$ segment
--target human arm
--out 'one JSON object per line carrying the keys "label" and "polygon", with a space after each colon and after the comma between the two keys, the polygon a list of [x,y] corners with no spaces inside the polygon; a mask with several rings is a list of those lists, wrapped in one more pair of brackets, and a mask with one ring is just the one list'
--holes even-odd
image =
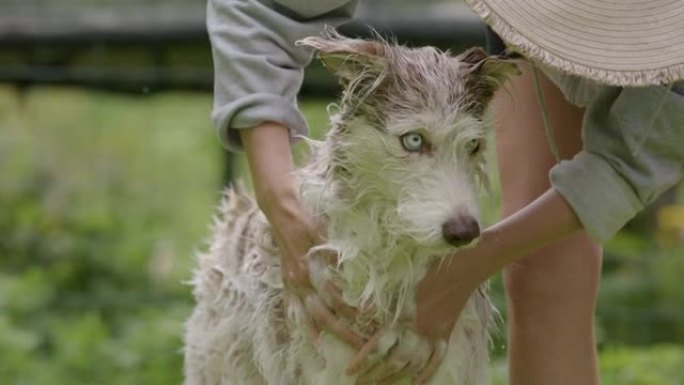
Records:
{"label": "human arm", "polygon": [[460,251],[455,254],[445,263],[433,266],[419,286],[417,291],[418,315],[416,322],[416,331],[430,340],[442,338],[449,333],[468,298],[478,285],[505,266],[547,244],[566,237],[582,228],[581,223],[565,199],[551,188],[521,210],[483,231],[481,241],[473,248]]}
{"label": "human arm", "polygon": [[[484,232],[482,240],[476,248],[457,253],[441,270],[433,270],[426,275],[418,290],[418,318],[414,327],[416,332],[434,340],[446,338],[461,309],[477,285],[497,269],[554,239],[572,231],[573,227],[564,227],[569,223],[566,214],[578,211],[582,214],[580,223],[597,239],[605,240],[621,227],[628,219],[680,178],[684,161],[684,99],[677,95],[666,95],[663,87],[653,89],[607,90],[588,108],[584,128],[585,148],[576,159],[557,165],[552,172],[553,188],[520,211]],[[552,203],[563,202],[565,195],[571,200],[562,205]],[[536,215],[542,221],[534,221]]]}
{"label": "human arm", "polygon": [[[340,326],[311,286],[305,256],[311,247],[321,241],[321,229],[301,206],[293,172],[294,166],[290,150],[291,138],[307,134],[307,123],[298,108],[296,99],[303,76],[303,67],[311,60],[312,50],[294,44],[297,40],[320,33],[326,25],[335,25],[350,19],[356,4],[356,0],[324,0],[313,3],[301,0],[209,0],[207,12],[207,26],[213,50],[215,77],[214,108],[212,117],[222,143],[230,150],[245,150],[258,204],[272,226],[274,237],[281,251],[283,280],[287,288],[303,302],[320,327],[336,330]],[[359,345],[359,336],[340,330],[339,335],[350,344]]]}
{"label": "human arm", "polygon": [[209,0],[207,7],[207,26],[212,48],[214,67],[214,104],[212,119],[222,142],[227,148],[235,150],[242,148],[238,130],[254,127],[265,122],[277,122],[287,128],[291,137],[307,134],[307,124],[297,105],[297,95],[303,79],[303,67],[311,61],[312,51],[303,47],[294,46],[296,41],[305,37],[320,34],[325,25],[336,25],[348,20],[355,9],[356,0],[324,0],[313,2],[298,0]]}
{"label": "human arm", "polygon": [[[433,264],[419,285],[416,293],[417,315],[414,326],[415,333],[425,339],[425,343],[431,345],[429,350],[434,356],[441,341],[447,341],[450,333],[469,297],[479,285],[502,268],[524,256],[529,252],[552,242],[563,238],[581,229],[582,225],[567,202],[554,189],[550,189],[521,210],[483,231],[480,242],[474,247],[457,252],[445,262]],[[371,353],[375,351],[375,346],[366,346],[349,366],[349,373],[362,373],[361,379],[366,381],[369,377],[386,378],[397,373],[410,358],[398,356],[384,359],[384,362],[369,363],[365,361]],[[428,363],[415,373],[414,384],[421,384],[428,380],[438,366],[440,357],[428,361],[426,356],[421,360]]]}
{"label": "human arm", "polygon": [[297,262],[317,240],[313,225],[300,205],[293,175],[294,167],[289,145],[291,136],[307,134],[307,123],[298,108],[296,99],[303,76],[303,67],[311,60],[311,51],[294,45],[296,40],[320,33],[326,23],[336,24],[350,17],[354,7],[354,2],[335,0],[322,1],[312,6],[303,1],[209,0],[207,11],[207,26],[211,42],[215,69],[214,106],[212,117],[222,142],[228,149],[245,149],[255,189],[257,202],[273,226],[277,242],[283,251],[284,275],[301,283],[307,274]]}
{"label": "human arm", "polygon": [[294,168],[290,147],[288,129],[280,123],[265,122],[251,128],[239,131],[242,144],[245,151],[253,181],[257,203],[273,227],[274,237],[280,249],[283,266],[283,280],[293,289],[310,286],[307,265],[304,257],[312,246],[320,242],[321,238],[320,229],[314,224],[301,205],[293,174]]}
{"label": "human arm", "polygon": [[[324,328],[330,330],[352,346],[359,347],[364,344],[359,335],[348,329],[334,315],[320,297],[310,282],[307,254],[310,248],[321,242],[323,238],[322,229],[308,214],[300,203],[298,190],[294,177],[294,166],[289,144],[287,128],[281,124],[273,122],[265,122],[252,128],[239,131],[243,148],[247,158],[258,204],[272,226],[275,240],[279,247],[281,257],[283,281],[287,288],[299,298],[312,318],[312,331],[317,334],[316,328]],[[326,294],[334,299],[333,310],[340,315],[354,310],[344,304],[338,292],[330,285]]]}
{"label": "human arm", "polygon": [[572,159],[558,164],[550,172],[550,183],[569,203],[580,219],[585,230],[596,240],[603,242],[608,240],[632,218],[661,194],[681,180],[684,169],[684,95],[670,90],[670,87],[654,86],[637,88],[603,87],[587,106],[583,124],[583,150]]}

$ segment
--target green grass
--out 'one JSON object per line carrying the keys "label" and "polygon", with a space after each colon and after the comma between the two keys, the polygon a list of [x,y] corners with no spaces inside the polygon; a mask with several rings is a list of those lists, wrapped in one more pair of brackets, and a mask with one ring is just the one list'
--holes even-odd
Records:
{"label": "green grass", "polygon": [[[601,352],[599,357],[601,384],[606,385],[682,385],[684,377],[684,348],[680,345],[656,345],[645,348],[613,347]],[[507,385],[506,361],[500,360],[493,365],[494,380],[492,385]]]}
{"label": "green grass", "polygon": [[[160,255],[182,271],[188,268],[186,260],[205,232],[205,226],[217,197],[222,158],[208,119],[210,98],[191,95],[168,95],[151,98],[132,98],[64,89],[32,89],[23,95],[7,87],[0,89],[0,129],[3,133],[0,142],[0,157],[6,159],[0,167],[0,188],[11,192],[25,188],[27,183],[45,183],[45,193],[40,208],[48,213],[65,214],[96,224],[110,220],[113,212],[131,220],[125,226],[157,248]],[[130,252],[126,240],[122,239],[116,255],[107,256],[124,264]],[[166,224],[162,226],[150,226],[146,223],[157,218]]]}
{"label": "green grass", "polygon": [[201,247],[213,209],[218,200],[223,157],[208,119],[210,102],[209,96],[171,94],[143,99],[65,89],[40,88],[21,93],[3,86],[0,93],[0,375],[3,384],[128,384],[181,383],[180,337],[183,323],[190,309],[189,287],[180,284],[190,276],[194,250]]}
{"label": "green grass", "polygon": [[[180,353],[182,325],[191,308],[189,288],[181,283],[190,277],[195,249],[201,248],[220,192],[224,157],[209,119],[211,100],[210,95],[175,93],[146,97],[132,97],[60,88],[35,88],[21,92],[3,85],[0,89],[0,376],[2,384],[153,384],[180,383],[182,362]],[[645,236],[622,234],[607,246],[609,256],[598,315],[604,385],[633,385],[670,384],[669,379],[681,379],[682,345],[635,348],[624,344],[650,345],[656,342],[684,341],[681,306],[684,290],[680,278],[684,272],[684,246],[665,247]],[[321,137],[327,126],[326,101],[304,101],[303,106],[315,137]],[[486,222],[491,224],[498,215],[499,190],[495,182],[492,197],[483,199]],[[495,279],[493,296],[500,307],[504,304],[500,280]],[[505,350],[505,335],[498,335],[495,344],[499,357]],[[245,178],[243,158],[237,155],[238,169]],[[298,159],[302,159],[304,144],[297,144]],[[505,367],[498,363],[497,373],[505,373]]]}
{"label": "green grass", "polygon": [[[195,250],[202,248],[220,192],[225,158],[209,119],[211,100],[210,95],[174,93],[140,98],[60,88],[34,88],[22,92],[5,86],[0,88],[0,375],[3,384],[156,384],[181,382],[181,344],[182,324],[191,309],[190,288],[181,283],[190,277]],[[310,102],[303,106],[311,122],[313,136],[321,136],[326,127],[326,102]],[[242,156],[236,157],[241,175],[246,178]],[[305,152],[300,143],[298,153]]]}

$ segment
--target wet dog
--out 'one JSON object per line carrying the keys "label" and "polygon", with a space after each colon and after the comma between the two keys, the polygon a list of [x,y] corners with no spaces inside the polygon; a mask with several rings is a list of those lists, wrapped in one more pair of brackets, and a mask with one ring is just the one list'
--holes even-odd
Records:
{"label": "wet dog", "polygon": [[[382,347],[385,352],[402,339],[401,326],[415,317],[414,293],[429,264],[477,241],[480,233],[479,194],[486,176],[484,153],[486,134],[483,115],[492,95],[516,66],[489,56],[477,47],[455,56],[430,47],[408,48],[378,40],[348,39],[335,34],[306,38],[298,43],[316,50],[323,63],[340,78],[344,90],[325,141],[311,142],[312,154],[308,165],[298,171],[301,199],[311,215],[327,225],[327,242],[311,251],[311,280],[319,290],[325,281],[335,283],[347,304],[366,309],[352,325],[374,325],[397,332]],[[282,285],[279,252],[273,240],[270,226],[251,198],[236,189],[228,189],[215,226],[210,249],[199,257],[199,266],[193,281],[197,305],[187,324],[185,340],[185,385],[354,385],[355,379],[343,371],[355,350],[325,332],[314,345],[309,337],[301,302],[292,299]],[[493,310],[483,289],[471,296],[449,339],[442,362],[430,384],[481,385],[488,383],[489,326]],[[334,267],[320,262],[317,251],[334,251],[338,257]],[[414,365],[424,365],[430,356],[417,343]],[[410,379],[401,379],[394,384],[410,384]]]}

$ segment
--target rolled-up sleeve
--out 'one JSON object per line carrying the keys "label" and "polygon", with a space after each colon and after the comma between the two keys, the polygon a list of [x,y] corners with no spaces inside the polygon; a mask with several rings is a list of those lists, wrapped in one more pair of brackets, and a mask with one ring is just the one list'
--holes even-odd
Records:
{"label": "rolled-up sleeve", "polygon": [[551,185],[567,200],[590,235],[598,241],[607,241],[646,205],[652,202],[663,192],[681,180],[684,166],[684,97],[663,87],[625,88],[605,87],[599,91],[587,107],[583,124],[583,150],[573,159],[559,163],[550,172]]}
{"label": "rolled-up sleeve", "polygon": [[321,0],[314,2],[291,0],[268,1],[262,0],[209,0],[207,11],[207,26],[212,46],[214,65],[214,102],[212,119],[222,143],[228,148],[234,150],[242,147],[236,130],[251,127],[263,122],[272,121],[281,123],[290,129],[291,136],[304,135],[308,132],[307,124],[297,106],[297,95],[303,79],[303,68],[311,59],[312,53],[310,49],[295,46],[295,41],[308,36],[320,34],[325,25],[336,25],[350,19],[357,1],[339,0]]}

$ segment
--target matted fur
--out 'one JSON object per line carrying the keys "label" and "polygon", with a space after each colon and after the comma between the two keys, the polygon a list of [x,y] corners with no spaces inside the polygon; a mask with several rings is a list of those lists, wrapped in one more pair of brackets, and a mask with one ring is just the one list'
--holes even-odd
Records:
{"label": "matted fur", "polygon": [[[479,218],[478,197],[485,170],[482,152],[485,136],[482,113],[497,86],[513,67],[490,59],[478,48],[455,57],[432,48],[411,49],[379,41],[354,40],[331,34],[324,38],[308,38],[299,43],[317,49],[324,63],[341,78],[345,88],[339,107],[331,117],[331,128],[324,142],[311,141],[312,155],[309,164],[298,172],[302,202],[312,215],[327,224],[327,242],[311,251],[313,284],[318,287],[328,278],[340,288],[348,304],[376,309],[357,321],[360,325],[372,320],[387,329],[398,328],[413,319],[415,308],[414,292],[429,263],[450,253],[455,249],[444,240],[442,224],[458,215]],[[325,332],[314,346],[308,337],[302,306],[283,289],[280,271],[280,258],[267,221],[251,198],[238,189],[228,189],[216,220],[209,250],[199,256],[199,266],[192,281],[197,305],[187,324],[185,340],[185,385],[354,385],[354,379],[345,375],[343,369],[355,351]],[[471,296],[451,335],[444,361],[430,384],[483,385],[487,383],[489,331],[492,309],[483,289]],[[419,133],[427,145],[413,153],[402,146],[401,136],[411,132]],[[331,267],[316,258],[319,250],[333,250],[339,254],[339,265]],[[409,385],[408,378],[396,385]]]}

